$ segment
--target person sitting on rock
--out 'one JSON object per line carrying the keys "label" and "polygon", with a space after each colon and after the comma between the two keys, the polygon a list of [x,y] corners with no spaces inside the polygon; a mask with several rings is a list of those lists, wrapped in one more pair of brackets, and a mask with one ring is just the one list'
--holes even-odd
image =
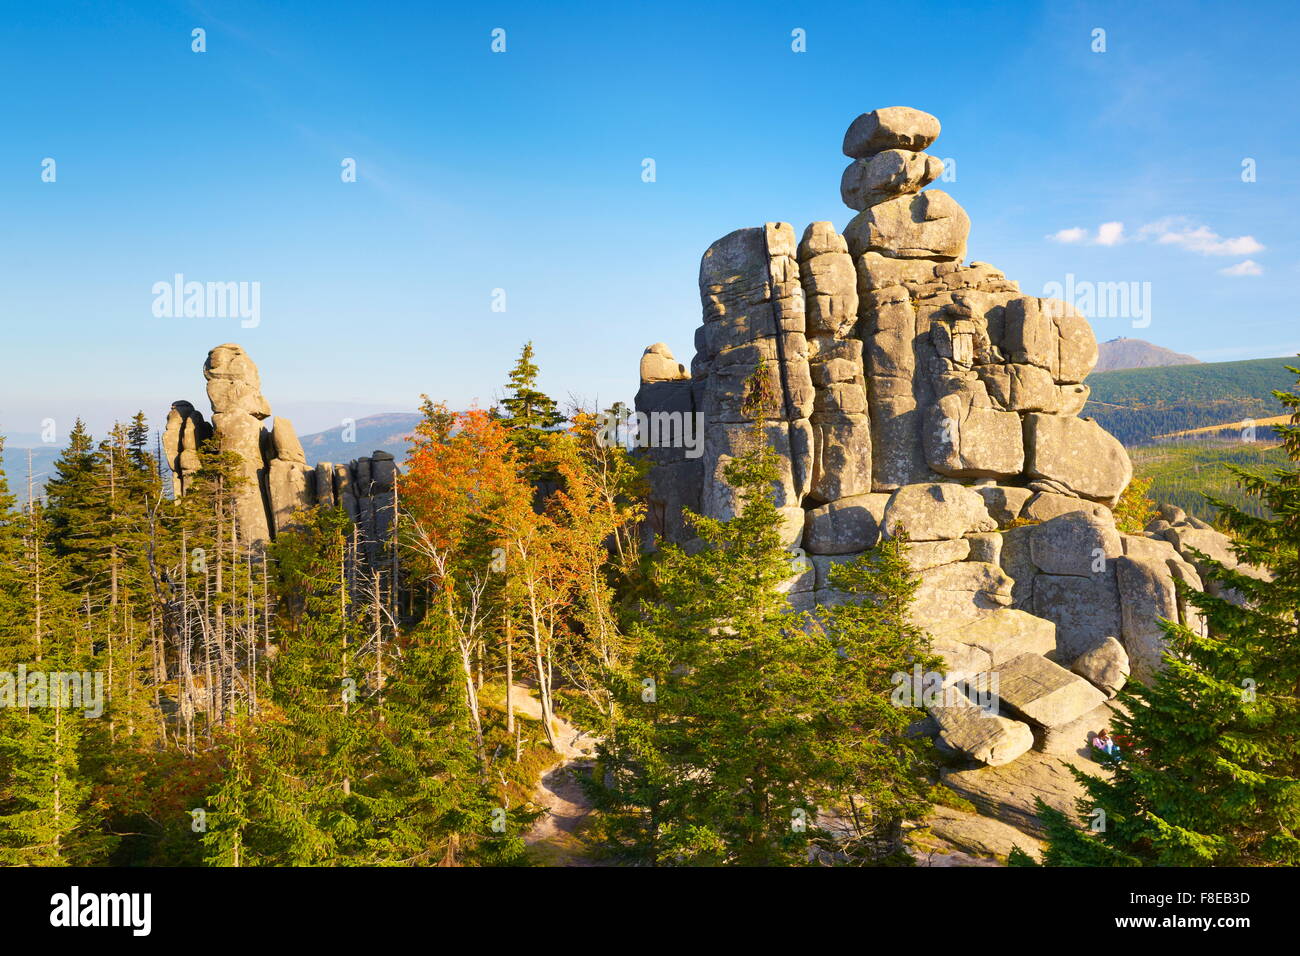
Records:
{"label": "person sitting on rock", "polygon": [[1094,736],[1091,742],[1093,748],[1108,756],[1118,760],[1120,753],[1119,747],[1116,741],[1110,736],[1108,728],[1103,728]]}
{"label": "person sitting on rock", "polygon": [[1146,757],[1149,753],[1149,749],[1134,746],[1130,737],[1119,734],[1111,735],[1117,753],[1121,751],[1128,752],[1137,756]]}

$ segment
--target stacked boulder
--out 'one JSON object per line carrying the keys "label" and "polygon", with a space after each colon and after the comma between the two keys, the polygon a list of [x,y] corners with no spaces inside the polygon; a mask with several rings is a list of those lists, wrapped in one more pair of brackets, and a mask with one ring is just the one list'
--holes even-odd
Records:
{"label": "stacked boulder", "polygon": [[199,450],[212,436],[212,427],[189,401],[174,402],[167,416],[161,441],[167,467],[170,471],[174,497],[182,497],[201,466]]}
{"label": "stacked boulder", "polygon": [[270,406],[260,391],[260,379],[257,368],[241,347],[234,344],[225,344],[210,350],[203,370],[213,414],[212,421],[218,446],[222,452],[239,456],[245,481],[236,495],[235,512],[240,539],[247,542],[268,540],[272,523],[266,501],[266,464],[264,458],[263,420],[270,416]]}
{"label": "stacked boulder", "polygon": [[265,493],[271,531],[277,534],[289,525],[294,514],[310,506],[314,501],[315,469],[307,464],[306,454],[289,419],[277,416],[272,419],[271,432],[263,432],[263,456],[266,478]]}
{"label": "stacked boulder", "polygon": [[814,223],[805,230],[797,254],[803,292],[810,373],[815,393],[811,423],[813,435],[812,472],[808,500],[829,502],[845,500],[871,492],[871,436],[862,359],[863,343],[856,335],[858,303],[855,268],[845,240],[827,223]]}
{"label": "stacked boulder", "polygon": [[[702,481],[702,459],[693,453],[690,442],[670,440],[649,445],[644,452],[650,463],[646,516],[642,528],[644,545],[652,546],[655,539],[684,540],[688,534],[682,517],[686,510],[699,512]],[[662,419],[658,427],[660,436],[665,432],[664,419],[685,440],[685,428],[696,429],[698,420],[695,414],[696,401],[691,374],[674,357],[667,345],[657,342],[645,350],[640,362],[640,387],[635,402],[636,411],[643,413],[658,412]],[[702,436],[693,433],[690,437],[697,443]]]}
{"label": "stacked boulder", "polygon": [[[804,290],[801,284],[796,236],[789,224],[771,223],[761,227],[737,230],[714,243],[702,257],[699,280],[705,322],[697,332],[693,375],[707,382],[696,410],[702,414],[704,432],[701,509],[708,516],[727,520],[739,511],[738,495],[723,476],[727,463],[742,452],[757,426],[781,457],[781,473],[776,486],[776,503],[784,515],[787,543],[795,544],[803,534],[803,502],[812,489],[814,443],[811,419],[815,402],[806,331]],[[761,369],[761,380],[752,385],[749,379]]]}
{"label": "stacked boulder", "polygon": [[[323,462],[312,467],[289,419],[271,416],[271,409],[260,388],[260,377],[256,366],[241,346],[229,342],[210,350],[203,369],[213,413],[210,426],[188,401],[173,402],[161,440],[167,464],[171,468],[174,496],[183,497],[199,467],[198,450],[211,438],[222,451],[237,454],[245,480],[234,503],[238,539],[247,543],[266,542],[290,525],[294,515],[319,503],[329,506],[341,505],[357,525],[360,544],[372,564],[379,559],[380,543],[385,537],[394,517],[396,463],[392,455],[381,450],[343,465]],[[271,417],[271,430],[262,426]]]}
{"label": "stacked boulder", "polygon": [[1004,762],[1091,716],[1132,676],[1149,679],[1165,646],[1158,619],[1201,625],[1176,597],[1175,580],[1201,586],[1189,548],[1221,553],[1227,546],[1206,529],[1168,519],[1136,536],[1117,531],[1112,510],[1133,475],[1124,447],[1091,419],[1079,417],[1090,392],[1083,381],[1097,362],[1097,344],[1087,320],[1064,302],[1029,296],[987,262],[964,263],[970,218],[946,192],[922,189],[942,175],[942,162],[924,152],[939,135],[939,120],[918,110],[893,106],[858,116],[845,135],[843,151],[852,160],[841,179],[841,198],[857,213],[840,235],[827,221],[811,224],[796,245],[793,227],[777,222],[729,233],[704,252],[699,279],[703,313],[689,379],[660,344],[643,356],[637,411],[690,410],[701,419],[705,436],[702,468],[692,469],[669,449],[655,451],[647,542],[691,543],[682,507],[725,520],[740,505],[722,473],[757,425],[783,462],[776,499],[786,518],[786,541],[808,557],[786,586],[794,607],[808,609],[848,599],[831,585],[830,568],[905,530],[912,564],[921,581],[912,616],[933,635],[959,689],[970,674],[999,674],[1002,721],[971,722],[964,708],[934,707],[941,738],[978,761]]}
{"label": "stacked boulder", "polygon": [[372,564],[378,562],[382,542],[393,522],[395,511],[395,484],[397,469],[395,460],[390,453],[378,450],[369,457],[357,459],[345,466],[350,476],[347,489],[355,501],[355,514],[350,510],[347,492],[343,496],[344,507],[354,519],[365,554]]}
{"label": "stacked boulder", "polygon": [[376,449],[369,457],[358,458],[346,463],[318,462],[308,483],[309,503],[330,507],[341,506],[356,525],[361,547],[372,564],[378,560],[382,542],[386,537],[394,519],[396,504],[396,483],[397,465],[392,453]]}

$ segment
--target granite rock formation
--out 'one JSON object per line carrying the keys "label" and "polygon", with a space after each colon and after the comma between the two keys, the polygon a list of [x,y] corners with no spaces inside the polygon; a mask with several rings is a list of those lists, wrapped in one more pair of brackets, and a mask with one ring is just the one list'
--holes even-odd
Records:
{"label": "granite rock formation", "polygon": [[212,426],[188,401],[178,401],[173,404],[167,415],[161,442],[167,468],[171,471],[174,498],[182,496],[194,475],[200,468],[199,450],[212,436]]}
{"label": "granite rock formation", "polygon": [[698,277],[703,313],[688,377],[661,343],[642,357],[637,412],[693,414],[703,429],[703,457],[694,461],[678,448],[651,448],[651,498],[643,537],[648,545],[691,542],[684,508],[726,520],[740,505],[722,473],[756,423],[783,463],[775,491],[790,545],[808,554],[810,569],[787,582],[791,604],[804,610],[849,599],[831,587],[827,570],[905,528],[921,585],[912,610],[949,666],[944,685],[969,689],[973,679],[996,674],[1001,684],[999,720],[982,723],[948,705],[931,709],[940,743],[988,764],[1005,763],[1086,720],[1129,679],[1149,680],[1165,648],[1160,618],[1203,627],[1177,595],[1175,580],[1201,587],[1191,549],[1229,556],[1227,538],[1170,511],[1140,535],[1120,533],[1111,512],[1133,475],[1124,447],[1095,422],[1080,416],[1099,349],[1088,320],[1064,302],[1027,295],[992,264],[965,260],[970,219],[948,193],[923,187],[940,177],[943,163],[923,151],[939,136],[939,120],[915,109],[891,107],[858,116],[845,135],[841,197],[856,214],[839,234],[831,222],[812,223],[798,239],[791,224],[772,222],[731,232],[705,250]]}
{"label": "granite rock formation", "polygon": [[[262,394],[258,369],[240,345],[227,343],[210,350],[203,370],[213,414],[210,425],[188,400],[172,403],[162,438],[165,461],[171,471],[174,496],[183,497],[200,465],[198,451],[206,442],[238,456],[245,481],[234,504],[238,539],[248,544],[268,541],[292,522],[294,515],[318,504],[343,507],[357,525],[359,546],[373,565],[379,560],[381,545],[394,518],[397,467],[392,455],[382,450],[342,465],[324,461],[311,466],[290,420],[272,416],[270,405]],[[267,418],[271,420],[270,431],[263,427]]]}

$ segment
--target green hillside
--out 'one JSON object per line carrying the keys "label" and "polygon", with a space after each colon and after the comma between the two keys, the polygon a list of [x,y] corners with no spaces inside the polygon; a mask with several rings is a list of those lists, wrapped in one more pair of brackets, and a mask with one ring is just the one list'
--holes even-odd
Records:
{"label": "green hillside", "polygon": [[1243,494],[1227,466],[1232,464],[1260,474],[1287,464],[1282,447],[1272,443],[1210,442],[1169,442],[1128,449],[1136,475],[1153,477],[1153,484],[1147,493],[1154,501],[1175,505],[1209,522],[1215,518],[1215,510],[1206,500],[1203,494],[1211,494],[1254,514],[1262,514],[1258,501]]}
{"label": "green hillside", "polygon": [[[1261,419],[1278,415],[1280,408],[1271,390],[1292,388],[1297,378],[1284,367],[1300,363],[1300,359],[1293,357],[1123,370],[1095,374],[1086,379],[1092,393],[1083,414],[1093,418],[1128,446],[1147,444],[1157,435],[1250,418]],[[1270,434],[1262,429],[1257,438],[1266,439]]]}

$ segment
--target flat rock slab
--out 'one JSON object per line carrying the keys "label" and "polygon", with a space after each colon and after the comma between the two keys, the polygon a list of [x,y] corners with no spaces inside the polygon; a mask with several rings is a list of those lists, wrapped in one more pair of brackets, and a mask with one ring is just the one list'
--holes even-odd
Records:
{"label": "flat rock slab", "polygon": [[990,816],[1038,839],[1046,839],[1047,835],[1038,816],[1035,799],[1041,797],[1046,804],[1065,813],[1069,819],[1077,819],[1076,801],[1086,796],[1085,790],[1069,771],[1066,761],[1087,772],[1098,773],[1101,766],[1082,757],[1066,758],[1032,751],[1004,766],[943,771],[942,783],[974,804],[982,815]]}
{"label": "flat rock slab", "polygon": [[1023,654],[1047,655],[1056,650],[1055,625],[1050,621],[1017,609],[1001,608],[978,620],[950,628],[932,632],[932,643],[937,652],[941,647],[966,646],[979,650],[989,661],[991,667],[997,667]]}
{"label": "flat rock slab", "polygon": [[1023,654],[997,667],[998,681],[997,690],[1002,702],[1020,715],[1044,728],[1054,728],[1064,726],[1099,706],[1106,700],[1106,696],[1089,682],[1038,654]]}
{"label": "flat rock slab", "polygon": [[1012,761],[1031,750],[1035,741],[1032,730],[1026,723],[988,713],[977,705],[960,705],[937,707],[930,710],[939,727],[940,743],[973,759],[991,766],[998,766]]}
{"label": "flat rock slab", "polygon": [[952,634],[945,634],[942,638],[932,637],[930,650],[944,659],[944,671],[943,686],[948,687],[975,675],[989,671],[994,665],[990,654],[984,650],[956,639]]}
{"label": "flat rock slab", "polygon": [[923,829],[911,839],[921,865],[928,865],[925,861],[929,854],[953,850],[986,860],[992,858],[1005,863],[1013,848],[1018,848],[1036,859],[1041,856],[1042,844],[1039,840],[1004,822],[978,814],[936,805],[922,823]]}

